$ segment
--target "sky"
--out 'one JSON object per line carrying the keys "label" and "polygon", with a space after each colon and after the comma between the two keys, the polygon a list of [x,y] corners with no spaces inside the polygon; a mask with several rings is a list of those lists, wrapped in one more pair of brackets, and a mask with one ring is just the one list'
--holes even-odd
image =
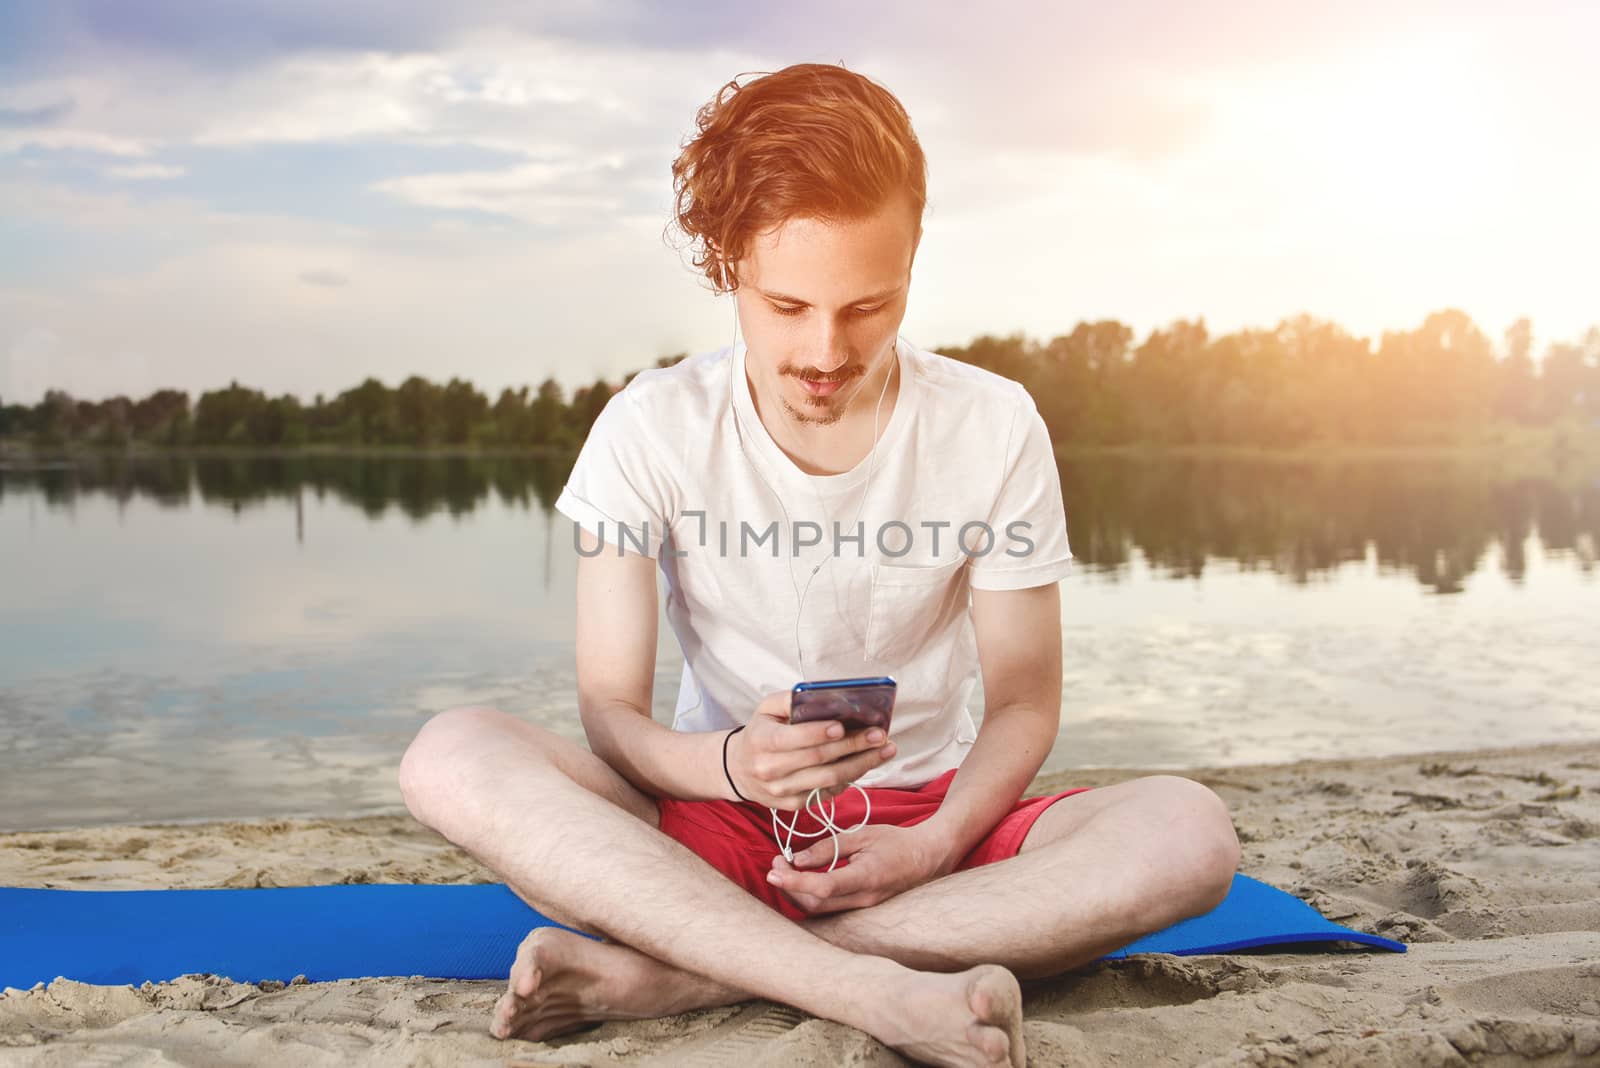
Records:
{"label": "sky", "polygon": [[241,384],[309,399],[376,378],[463,376],[491,394],[553,375],[569,387],[731,342],[731,310],[664,235],[672,203],[670,165],[702,104],[732,77],[801,62],[839,62],[882,83],[904,102],[929,159],[929,202],[902,335],[926,349],[1017,331],[1045,341],[1084,320],[1121,319],[1141,336],[1176,319],[1202,317],[1215,334],[1309,313],[1375,340],[1445,307],[1461,307],[1496,341],[1517,317],[1532,318],[1536,352],[1600,323],[1600,63],[1600,5],[1589,3],[1276,2],[814,3],[436,0],[12,0],[0,6],[0,401],[33,403],[50,387],[88,398]]}

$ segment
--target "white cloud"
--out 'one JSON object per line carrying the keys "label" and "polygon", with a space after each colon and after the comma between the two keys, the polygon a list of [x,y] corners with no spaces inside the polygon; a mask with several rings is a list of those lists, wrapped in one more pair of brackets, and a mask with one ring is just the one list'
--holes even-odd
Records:
{"label": "white cloud", "polygon": [[558,227],[600,224],[624,211],[624,200],[606,190],[614,174],[623,166],[620,156],[594,158],[570,158],[557,163],[527,163],[501,170],[405,176],[376,183],[372,188],[415,204],[436,208],[476,210],[506,216],[539,226]]}
{"label": "white cloud", "polygon": [[[323,52],[275,58],[246,72],[198,68],[158,59],[118,64],[0,89],[0,106],[23,112],[70,100],[70,128],[3,129],[0,134],[12,142],[102,146],[96,150],[140,154],[154,144],[177,142],[210,145],[343,142],[378,138],[424,144],[460,144],[537,155],[559,145],[618,152],[673,136],[692,122],[693,110],[715,86],[706,55],[550,40],[512,32],[467,37],[437,53]],[[752,65],[750,57],[722,53],[709,56],[715,71]]]}
{"label": "white cloud", "polygon": [[48,128],[0,130],[0,155],[18,152],[28,148],[38,148],[56,151],[74,150],[121,157],[137,157],[147,154],[150,146],[138,140],[90,129],[52,127]]}
{"label": "white cloud", "polygon": [[109,167],[104,173],[109,177],[130,180],[163,180],[183,177],[187,172],[185,167],[152,163],[141,163]]}
{"label": "white cloud", "polygon": [[289,58],[253,74],[248,85],[229,85],[222,106],[192,119],[191,139],[197,144],[234,145],[268,142],[335,142],[367,137],[402,137],[427,133],[428,118],[418,106],[416,87],[444,62],[437,57],[372,55]]}
{"label": "white cloud", "polygon": [[[16,85],[0,85],[0,115],[12,120],[0,124],[0,157],[30,148],[51,151],[78,151],[118,157],[141,157],[150,151],[146,138],[114,118],[105,121],[94,106],[84,109],[85,102],[115,104],[115,99],[95,87],[107,84],[99,78],[54,77]],[[119,92],[138,94],[135,85],[119,86]]]}

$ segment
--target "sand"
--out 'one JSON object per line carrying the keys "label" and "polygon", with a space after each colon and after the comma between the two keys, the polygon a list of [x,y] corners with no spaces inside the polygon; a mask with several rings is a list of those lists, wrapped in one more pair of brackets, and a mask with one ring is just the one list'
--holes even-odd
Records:
{"label": "sand", "polygon": [[[1408,942],[1407,955],[1348,949],[1181,958],[1158,955],[1087,967],[1025,989],[1031,1065],[1317,1065],[1600,1064],[1600,743],[1350,761],[1193,770],[1231,805],[1244,847],[1242,871],[1293,892],[1341,923]],[[555,1065],[895,1065],[903,1060],[862,1033],[762,1001],[648,1022],[614,1023],[547,1043],[493,1040],[485,1028],[503,983],[395,979],[259,986],[213,976],[191,976],[138,988],[91,986],[66,980],[0,994],[0,1065]],[[103,888],[263,886],[392,881],[493,882],[492,874],[405,816],[380,817],[111,827],[0,835],[0,885]],[[1119,781],[1134,772],[1076,771],[1039,779],[1035,791]]]}

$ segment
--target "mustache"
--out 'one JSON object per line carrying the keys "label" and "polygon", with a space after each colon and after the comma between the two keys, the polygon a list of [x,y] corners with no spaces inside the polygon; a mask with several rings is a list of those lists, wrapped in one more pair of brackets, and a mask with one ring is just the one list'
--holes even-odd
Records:
{"label": "mustache", "polygon": [[850,366],[831,373],[820,373],[808,368],[803,368],[785,364],[779,367],[779,374],[784,375],[791,375],[806,381],[817,382],[843,382],[848,381],[863,374],[866,368],[856,365]]}

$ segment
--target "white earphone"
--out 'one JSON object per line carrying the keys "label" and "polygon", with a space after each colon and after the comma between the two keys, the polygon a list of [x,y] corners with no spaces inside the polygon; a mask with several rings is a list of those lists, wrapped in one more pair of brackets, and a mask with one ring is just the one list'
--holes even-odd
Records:
{"label": "white earphone", "polygon": [[[822,826],[818,832],[797,831],[798,815],[785,824],[779,819],[778,810],[770,808],[775,839],[783,856],[792,863],[794,855],[792,844],[794,838],[820,838],[824,833],[832,836],[834,856],[827,870],[831,872],[840,860],[839,835],[861,830],[870,820],[871,797],[859,786],[851,782],[850,787],[860,792],[866,805],[860,824],[841,829],[834,821],[836,806],[832,798],[828,799],[826,811],[822,808],[821,788],[812,789],[802,808]],[[784,516],[786,527],[792,534],[794,526],[783,499],[767,479],[758,462],[752,459],[744,443],[745,428],[734,400],[734,380],[738,335],[738,304],[735,296],[733,311],[733,343],[729,351],[729,403],[740,448],[773,498],[777,501]],[[874,413],[872,441],[868,459],[868,470],[858,511],[850,527],[859,525],[874,476],[881,407],[891,377],[898,367],[897,341],[896,351],[890,358]],[[796,657],[802,679],[807,676],[800,635],[804,601],[813,579],[835,554],[829,554],[812,568],[803,588],[796,585],[791,570],[790,575],[797,602],[794,634]],[[729,263],[720,259],[723,288],[731,294],[733,290]],[[845,402],[845,411],[867,382],[863,375],[863,381]],[[780,838],[780,830],[787,833]]]}

